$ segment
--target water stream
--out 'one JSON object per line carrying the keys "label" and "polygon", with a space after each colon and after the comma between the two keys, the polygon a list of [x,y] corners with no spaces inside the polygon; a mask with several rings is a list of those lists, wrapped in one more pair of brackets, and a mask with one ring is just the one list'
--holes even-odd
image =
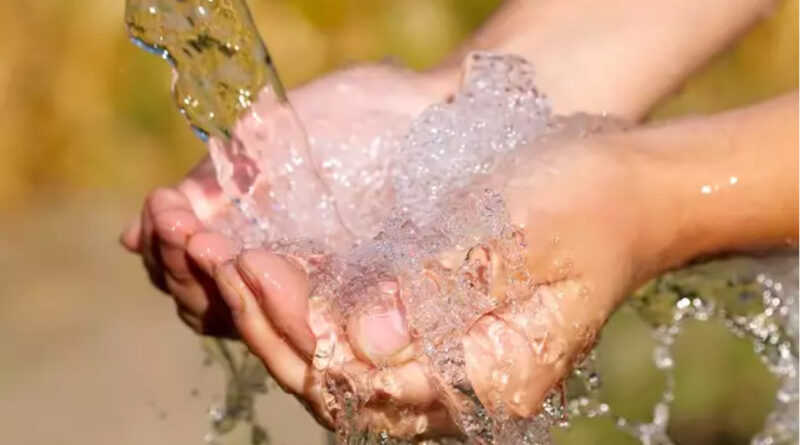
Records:
{"label": "water stream", "polygon": [[[338,322],[381,301],[383,289],[400,286],[408,317],[439,380],[456,394],[460,404],[456,418],[462,432],[474,443],[550,443],[550,428],[570,428],[564,418],[611,417],[619,429],[647,444],[671,444],[667,428],[673,394],[673,341],[686,320],[719,320],[736,336],[752,340],[754,351],[779,382],[774,409],[752,444],[797,443],[797,262],[794,256],[719,261],[667,274],[644,287],[624,305],[651,326],[656,345],[653,354],[656,367],[665,374],[667,385],[648,422],[634,421],[619,415],[598,395],[601,382],[590,353],[573,372],[565,399],[554,389],[537,416],[527,420],[491,417],[476,398],[464,374],[463,350],[457,338],[478,318],[501,304],[490,295],[490,284],[472,279],[483,265],[472,254],[448,267],[431,267],[431,260],[478,246],[504,258],[513,276],[505,297],[508,304],[531,298],[536,285],[526,272],[523,236],[510,222],[503,200],[491,187],[490,176],[496,165],[544,139],[578,136],[619,126],[606,117],[552,115],[545,98],[535,89],[533,70],[527,62],[515,56],[479,53],[467,56],[461,89],[448,103],[434,104],[404,126],[404,132],[369,140],[391,147],[391,162],[371,164],[360,172],[383,180],[350,186],[353,174],[347,167],[352,152],[336,146],[321,149],[292,108],[245,4],[240,0],[127,0],[126,20],[131,37],[140,46],[169,61],[175,71],[173,86],[178,106],[200,137],[207,141],[219,182],[241,217],[207,222],[212,227],[236,239],[242,248],[261,245],[311,261],[314,305]],[[263,365],[239,347],[220,341],[210,341],[206,347],[228,375],[226,403],[212,410],[213,430],[209,442],[223,442],[233,430],[244,443],[261,444],[269,442],[254,410],[253,397],[265,390]],[[381,432],[353,428],[351,407],[359,407],[359,395],[338,385],[336,358],[347,352],[320,341],[314,365],[326,376],[331,396],[344,414],[338,419],[338,440],[343,443],[396,443]],[[366,187],[392,199],[371,210],[368,227],[353,228],[351,209],[340,204]],[[325,177],[345,178],[331,184]]]}

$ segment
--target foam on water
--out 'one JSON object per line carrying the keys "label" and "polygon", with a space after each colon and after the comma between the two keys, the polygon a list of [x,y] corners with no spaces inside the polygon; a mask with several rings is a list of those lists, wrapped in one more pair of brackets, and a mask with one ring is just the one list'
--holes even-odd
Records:
{"label": "foam on water", "polygon": [[460,190],[470,185],[479,176],[488,174],[497,156],[506,154],[534,139],[544,131],[552,118],[548,103],[538,92],[533,83],[532,67],[520,58],[483,53],[475,53],[466,58],[461,91],[446,103],[433,105],[415,120],[397,157],[394,172],[394,185],[398,198],[398,204],[415,219],[421,221],[434,212],[439,202],[451,190]]}

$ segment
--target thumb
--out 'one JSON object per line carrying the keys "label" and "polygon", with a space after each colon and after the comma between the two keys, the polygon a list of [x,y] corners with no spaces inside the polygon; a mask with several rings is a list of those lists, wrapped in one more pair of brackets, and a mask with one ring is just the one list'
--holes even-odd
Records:
{"label": "thumb", "polygon": [[236,261],[236,267],[242,274],[264,313],[279,333],[286,337],[296,350],[307,360],[312,357],[315,347],[315,340],[311,329],[308,324],[310,287],[305,272],[286,258],[274,253],[261,249],[253,249],[241,253]]}
{"label": "thumb", "polygon": [[597,335],[609,313],[609,307],[602,298],[586,299],[582,286],[573,281],[565,281],[549,285],[540,286],[528,300],[499,309],[493,313],[485,316],[474,325],[464,339],[467,375],[482,403],[491,410],[499,410],[504,408],[521,417],[530,417],[539,410],[549,391],[563,380],[575,362],[593,345]]}
{"label": "thumb", "polygon": [[355,354],[361,359],[378,366],[400,363],[410,359],[413,355],[412,341],[407,322],[404,309],[399,299],[397,282],[384,282],[379,285],[377,290],[380,294],[373,305],[349,318],[347,326],[348,339]]}

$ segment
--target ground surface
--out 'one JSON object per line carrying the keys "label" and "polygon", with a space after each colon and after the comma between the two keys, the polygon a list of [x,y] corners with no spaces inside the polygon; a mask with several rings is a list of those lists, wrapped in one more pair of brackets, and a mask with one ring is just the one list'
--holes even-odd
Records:
{"label": "ground surface", "polygon": [[[44,204],[10,220],[0,220],[0,409],[1,443],[17,445],[57,444],[62,445],[114,444],[119,445],[203,444],[207,426],[206,414],[212,396],[221,394],[222,377],[216,368],[203,368],[203,354],[197,339],[176,320],[171,301],[149,287],[138,259],[119,248],[115,241],[118,230],[134,209],[111,204],[110,200],[86,197],[74,201]],[[261,408],[262,417],[276,444],[297,445],[324,443],[324,432],[312,422],[296,401],[276,391],[267,397]]]}

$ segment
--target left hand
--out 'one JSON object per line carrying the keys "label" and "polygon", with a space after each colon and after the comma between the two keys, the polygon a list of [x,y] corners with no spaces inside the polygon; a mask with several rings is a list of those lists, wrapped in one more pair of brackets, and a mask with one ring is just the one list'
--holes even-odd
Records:
{"label": "left hand", "polygon": [[[348,164],[338,169],[316,166],[336,199],[347,230],[359,234],[374,224],[374,219],[386,205],[387,196],[373,183],[361,183],[357,173],[385,168],[392,145],[384,142],[395,133],[402,132],[405,125],[427,105],[437,101],[445,94],[451,80],[431,74],[421,74],[400,68],[384,65],[364,65],[330,74],[289,92],[289,97],[299,117],[305,124],[311,144],[310,148],[316,159],[347,158]],[[175,300],[180,318],[198,334],[236,336],[228,309],[222,302],[213,275],[214,265],[229,259],[235,254],[235,249],[208,236],[207,224],[217,219],[225,220],[237,215],[217,184],[214,166],[208,156],[175,187],[157,189],[148,195],[139,218],[134,219],[120,237],[127,250],[140,254],[153,284]],[[335,179],[345,168],[353,184],[342,184]]]}
{"label": "left hand", "polygon": [[224,207],[226,201],[217,183],[213,164],[206,158],[174,187],[156,189],[148,194],[139,217],[131,221],[120,237],[121,244],[131,252],[141,255],[144,266],[153,285],[174,298],[180,319],[198,334],[231,337],[238,337],[227,308],[220,297],[213,275],[205,272],[210,261],[219,261],[230,258],[236,251],[212,249],[203,242],[204,224],[198,214],[205,215]]}
{"label": "left hand", "polygon": [[[654,249],[646,235],[657,228],[647,225],[622,150],[585,139],[541,147],[503,174],[500,184],[514,224],[524,228],[530,274],[538,284],[527,300],[502,306],[480,318],[462,339],[465,348],[467,376],[481,401],[491,412],[503,406],[517,416],[528,417],[536,413],[548,391],[562,380],[582,353],[592,346],[596,336],[615,305],[650,273]],[[321,302],[309,298],[309,286],[299,261],[255,248],[222,265],[216,271],[216,279],[242,338],[288,391],[305,400],[328,425],[332,417],[313,364],[315,349],[319,342],[337,341],[335,365],[350,375],[361,375],[354,384],[365,398],[367,407],[359,421],[364,425],[402,438],[456,434],[458,430],[451,416],[455,396],[438,385],[407,326],[401,299],[391,282],[386,284],[384,304],[348,321],[345,327],[336,325]],[[487,265],[489,276],[503,273],[503,259],[490,251]],[[495,279],[492,286],[502,285],[502,279]],[[217,237],[216,242],[225,243],[224,237]]]}

